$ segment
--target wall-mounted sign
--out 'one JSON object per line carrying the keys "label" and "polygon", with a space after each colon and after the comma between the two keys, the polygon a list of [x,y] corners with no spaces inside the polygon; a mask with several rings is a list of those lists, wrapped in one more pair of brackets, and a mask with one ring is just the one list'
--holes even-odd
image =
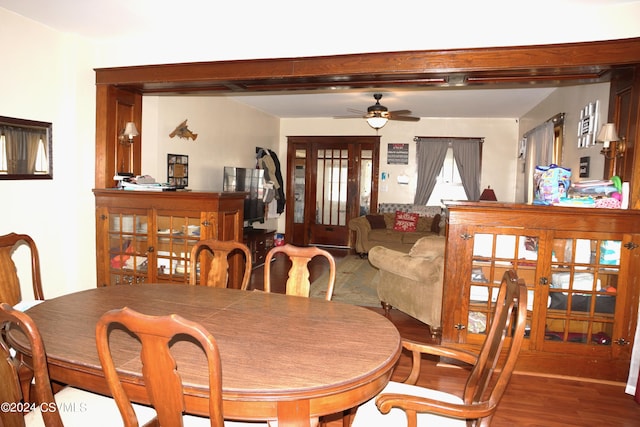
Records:
{"label": "wall-mounted sign", "polygon": [[408,165],[409,153],[409,144],[388,144],[387,157],[387,164],[395,164]]}
{"label": "wall-mounted sign", "polygon": [[595,140],[599,110],[599,102],[597,99],[596,101],[585,106],[580,113],[580,118],[578,122],[578,128],[577,137],[578,148],[585,148],[595,144]]}

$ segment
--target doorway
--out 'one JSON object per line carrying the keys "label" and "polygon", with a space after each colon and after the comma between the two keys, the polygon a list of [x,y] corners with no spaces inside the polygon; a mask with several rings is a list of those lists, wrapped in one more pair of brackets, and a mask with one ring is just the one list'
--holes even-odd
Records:
{"label": "doorway", "polygon": [[380,136],[289,136],[288,141],[287,164],[287,195],[285,241],[300,246],[316,245],[321,246],[348,247],[352,244],[348,226],[349,220],[377,209],[377,183]]}

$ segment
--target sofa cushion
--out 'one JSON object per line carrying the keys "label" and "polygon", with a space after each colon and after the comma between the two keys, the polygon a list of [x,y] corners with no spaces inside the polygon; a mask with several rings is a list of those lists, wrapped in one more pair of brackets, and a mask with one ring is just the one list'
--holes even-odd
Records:
{"label": "sofa cushion", "polygon": [[395,220],[395,213],[385,213],[383,214],[386,226],[388,229],[392,230],[394,226]]}
{"label": "sofa cushion", "polygon": [[370,225],[372,230],[375,229],[383,229],[387,228],[386,225],[385,220],[383,215],[376,215],[370,214],[372,215],[366,215],[366,217]]}
{"label": "sofa cushion", "polygon": [[416,230],[414,231],[421,232],[429,232],[431,228],[431,222],[432,218],[431,217],[419,216],[416,226]]}
{"label": "sofa cushion", "polygon": [[402,234],[402,242],[405,244],[411,245],[415,244],[418,240],[425,236],[429,234],[429,232],[421,232],[418,231],[414,232],[404,232],[399,234]]}
{"label": "sofa cushion", "polygon": [[411,232],[416,231],[419,215],[416,213],[412,213],[397,211],[395,215],[395,220],[393,229],[397,231],[407,232]]}
{"label": "sofa cushion", "polygon": [[396,232],[388,229],[377,229],[371,230],[368,234],[368,240],[373,243],[377,244],[387,243],[402,243],[402,237],[403,233]]}

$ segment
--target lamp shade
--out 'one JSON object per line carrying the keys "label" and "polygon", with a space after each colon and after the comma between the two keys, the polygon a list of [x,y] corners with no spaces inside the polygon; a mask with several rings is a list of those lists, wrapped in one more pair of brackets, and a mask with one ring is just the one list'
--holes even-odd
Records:
{"label": "lamp shade", "polygon": [[491,189],[489,185],[487,188],[483,190],[482,194],[480,196],[479,200],[484,201],[497,201],[497,198],[493,189]]}
{"label": "lamp shade", "polygon": [[371,127],[375,129],[379,129],[385,126],[388,120],[386,117],[374,116],[375,117],[371,117],[367,118],[367,122]]}
{"label": "lamp shade", "polygon": [[609,147],[609,143],[612,141],[618,141],[619,139],[616,129],[615,124],[611,123],[605,123],[602,127],[596,138],[596,142],[597,141],[603,142],[604,147]]}
{"label": "lamp shade", "polygon": [[123,134],[129,138],[130,140],[134,137],[139,135],[139,133],[136,126],[134,122],[127,122],[124,129]]}

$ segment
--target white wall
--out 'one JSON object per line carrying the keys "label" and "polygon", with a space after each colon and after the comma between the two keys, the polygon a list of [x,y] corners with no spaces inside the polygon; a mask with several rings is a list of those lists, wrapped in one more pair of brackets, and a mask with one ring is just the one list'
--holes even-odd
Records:
{"label": "white wall", "polygon": [[[91,190],[94,182],[95,142],[95,103],[94,74],[92,68],[94,47],[83,40],[59,33],[0,9],[0,42],[3,47],[0,86],[0,115],[48,122],[52,122],[53,154],[53,180],[0,181],[0,196],[2,200],[0,215],[0,234],[13,232],[30,234],[40,249],[41,269],[46,296],[52,297],[84,287],[95,286],[95,243],[94,202]],[[28,262],[29,251],[21,249],[15,255],[28,263],[19,272],[29,271]],[[33,298],[29,280],[22,280],[24,297]]]}
{"label": "white wall", "polygon": [[[256,165],[255,146],[277,150],[279,133],[279,119],[225,97],[166,97],[144,96],[143,101],[142,158],[142,173],[150,175],[160,182],[165,182],[167,178],[167,153],[189,155],[189,188],[195,190],[222,191],[223,166],[247,167],[252,168]],[[172,139],[169,135],[185,118],[190,131],[198,135],[196,140],[184,139],[176,136]]]}
{"label": "white wall", "polygon": [[[312,19],[298,3],[255,3],[248,14],[246,3],[211,2],[211,14],[192,14],[188,1],[178,19],[174,5],[167,3],[167,19],[158,23],[157,31],[134,35],[120,34],[115,28],[113,39],[91,41],[56,31],[0,8],[0,43],[4,48],[2,73],[0,81],[0,115],[53,122],[53,181],[0,181],[0,195],[4,203],[0,216],[0,234],[16,231],[28,233],[35,238],[41,253],[44,286],[48,297],[95,286],[95,244],[93,184],[94,180],[95,114],[95,79],[93,68],[145,64],[389,51],[537,44],[610,39],[640,36],[637,18],[640,14],[640,1],[615,5],[595,1],[593,7],[575,7],[569,2],[541,1],[537,10],[527,10],[528,25],[520,8],[506,9],[497,1],[492,4],[468,2],[451,14],[432,19],[433,9],[425,2],[414,2],[403,7],[388,8],[388,2],[377,0],[363,9],[361,5],[330,0],[314,11]],[[177,111],[154,130],[143,128],[148,140],[153,132],[163,138],[167,130],[186,118],[196,132],[205,128],[196,112],[190,117]],[[507,124],[492,143],[494,155],[513,150],[511,145],[493,145],[512,137]],[[400,140],[390,124],[383,133],[383,144]],[[160,150],[179,148],[178,142],[158,141]],[[488,184],[497,189],[498,183],[483,175],[483,186]],[[428,136],[434,130],[424,129],[409,135]],[[164,165],[162,150],[156,157],[157,165]],[[443,124],[438,133],[454,128],[449,124]],[[456,26],[445,20],[448,15],[455,19]],[[548,13],[548,4],[553,4],[554,14]],[[126,29],[137,30],[137,26],[131,25]],[[165,6],[157,3],[154,10]],[[370,37],[372,32],[382,37]]]}

